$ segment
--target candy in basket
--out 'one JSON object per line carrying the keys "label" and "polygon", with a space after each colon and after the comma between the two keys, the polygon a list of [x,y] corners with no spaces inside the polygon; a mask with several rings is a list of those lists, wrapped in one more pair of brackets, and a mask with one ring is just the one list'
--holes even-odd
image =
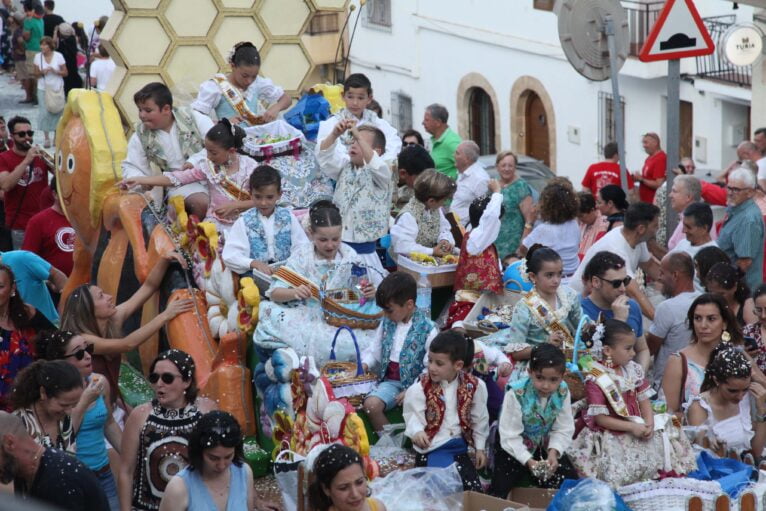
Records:
{"label": "candy in basket", "polygon": [[[373,329],[377,328],[383,316],[383,311],[372,301],[366,300],[362,294],[362,286],[369,282],[368,271],[376,269],[354,264],[342,264],[335,268],[336,274],[344,274],[347,269],[350,273],[348,282],[342,282],[349,287],[327,289],[328,285],[328,280],[324,280],[320,289],[320,303],[325,321],[332,326],[341,327],[345,326],[354,329]],[[330,278],[329,282],[333,284],[343,280],[343,278]]]}
{"label": "candy in basket", "polygon": [[[321,373],[330,383],[337,398],[346,398],[353,406],[357,407],[361,405],[365,396],[377,387],[377,376],[369,372],[364,371],[361,361],[361,356],[357,340],[353,330],[346,326],[342,326],[337,330],[333,339],[330,357],[330,361],[322,368]],[[355,348],[356,362],[344,362],[336,361],[335,347],[339,334],[343,331],[347,331],[351,336]]]}

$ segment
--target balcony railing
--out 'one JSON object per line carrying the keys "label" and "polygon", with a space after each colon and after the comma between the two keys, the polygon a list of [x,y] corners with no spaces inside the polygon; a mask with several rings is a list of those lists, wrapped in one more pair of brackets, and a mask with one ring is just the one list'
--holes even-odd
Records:
{"label": "balcony railing", "polygon": [[[698,76],[730,83],[750,88],[752,81],[752,66],[733,66],[718,50],[709,55],[696,58],[697,72]],[[724,44],[723,38],[726,32],[736,21],[736,15],[725,15],[703,19],[717,49]]]}
{"label": "balcony railing", "polygon": [[622,4],[627,14],[629,35],[629,56],[638,57],[641,49],[645,42],[665,3],[664,1],[622,0]]}

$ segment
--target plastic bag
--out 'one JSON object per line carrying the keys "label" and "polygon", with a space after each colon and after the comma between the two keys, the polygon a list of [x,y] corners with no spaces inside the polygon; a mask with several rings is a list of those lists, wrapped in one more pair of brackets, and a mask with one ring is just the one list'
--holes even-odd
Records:
{"label": "plastic bag", "polygon": [[299,479],[300,474],[299,470],[303,470],[304,457],[291,451],[283,451],[279,453],[274,461],[274,473],[281,492],[283,503],[283,509],[286,511],[296,511],[299,497],[298,493],[299,487],[303,483]]}
{"label": "plastic bag", "polygon": [[589,478],[578,480],[566,479],[548,507],[548,511],[630,511],[630,509],[620,497],[614,493],[607,484],[597,479]]}
{"label": "plastic bag", "polygon": [[453,511],[462,508],[462,502],[463,484],[455,464],[445,468],[421,467],[403,471],[394,471],[385,477],[374,480],[370,485],[374,497],[384,502],[387,508],[399,511]]}
{"label": "plastic bag", "polygon": [[382,433],[379,436],[378,442],[370,448],[370,455],[373,459],[388,458],[407,454],[407,450],[403,448],[405,438],[404,434],[405,426],[403,422],[398,424],[390,424],[384,425]]}

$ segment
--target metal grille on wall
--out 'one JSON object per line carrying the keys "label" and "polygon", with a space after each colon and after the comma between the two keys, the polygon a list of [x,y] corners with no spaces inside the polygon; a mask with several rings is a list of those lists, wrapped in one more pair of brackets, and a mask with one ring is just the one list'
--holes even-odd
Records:
{"label": "metal grille on wall", "polygon": [[[718,80],[742,86],[750,87],[752,83],[752,66],[734,66],[718,51],[709,55],[696,58],[697,75],[705,78]],[[723,46],[725,33],[736,21],[735,14],[704,18],[703,20],[717,48]]]}
{"label": "metal grille on wall", "polygon": [[[598,103],[598,110],[599,122],[598,126],[599,144],[598,150],[600,155],[603,155],[604,146],[608,143],[612,142],[616,142],[616,117],[614,107],[613,94],[605,92],[599,92]],[[624,134],[625,114],[625,96],[620,96],[620,105],[623,115],[623,132]]]}
{"label": "metal grille on wall", "polygon": [[397,129],[400,133],[413,128],[412,122],[413,106],[411,97],[399,92],[392,92],[391,97],[391,119],[393,127]]}

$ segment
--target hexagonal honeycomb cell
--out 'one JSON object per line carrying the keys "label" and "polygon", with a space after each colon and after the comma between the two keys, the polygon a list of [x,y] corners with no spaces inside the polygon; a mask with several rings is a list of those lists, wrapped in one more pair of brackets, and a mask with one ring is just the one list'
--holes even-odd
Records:
{"label": "hexagonal honeycomb cell", "polygon": [[238,8],[243,9],[241,8],[248,9],[253,8],[257,0],[219,0],[223,8]]}
{"label": "hexagonal honeycomb cell", "polygon": [[170,81],[169,86],[178,91],[196,94],[201,83],[213,77],[218,70],[218,64],[209,49],[204,46],[177,46],[165,65],[164,70]]}
{"label": "hexagonal honeycomb cell", "polygon": [[286,35],[298,35],[312,11],[309,8],[303,0],[264,0],[259,12],[260,17],[264,22],[265,26],[271,34],[279,36]]}
{"label": "hexagonal honeycomb cell", "polygon": [[259,49],[263,48],[264,44],[266,40],[261,31],[254,18],[250,16],[226,16],[221,23],[216,29],[212,40],[214,48],[217,49],[222,61],[227,63],[229,53],[235,44],[242,41],[244,36]]}
{"label": "hexagonal honeycomb cell", "polygon": [[177,35],[183,37],[203,37],[207,36],[209,30],[218,12],[213,0],[170,0],[165,10],[165,17]]}
{"label": "hexagonal honeycomb cell", "polygon": [[132,9],[153,9],[157,8],[160,3],[160,0],[118,0],[123,4],[125,8]]}
{"label": "hexagonal honeycomb cell", "polygon": [[171,41],[157,18],[153,17],[144,17],[128,16],[117,30],[116,36],[112,41],[113,45],[117,47],[129,66],[158,66]]}
{"label": "hexagonal honeycomb cell", "polygon": [[271,79],[277,84],[288,90],[298,90],[304,78],[310,70],[311,65],[303,50],[299,44],[284,43],[277,43],[272,45],[268,53],[265,58],[261,69],[263,74]]}
{"label": "hexagonal honeycomb cell", "polygon": [[130,74],[122,83],[115,97],[115,99],[122,112],[129,120],[132,129],[139,120],[137,109],[133,101],[134,94],[145,85],[151,82],[163,82],[162,76],[158,74]]}
{"label": "hexagonal honeycomb cell", "polygon": [[313,3],[318,10],[342,10],[345,6],[348,0],[312,0]]}

